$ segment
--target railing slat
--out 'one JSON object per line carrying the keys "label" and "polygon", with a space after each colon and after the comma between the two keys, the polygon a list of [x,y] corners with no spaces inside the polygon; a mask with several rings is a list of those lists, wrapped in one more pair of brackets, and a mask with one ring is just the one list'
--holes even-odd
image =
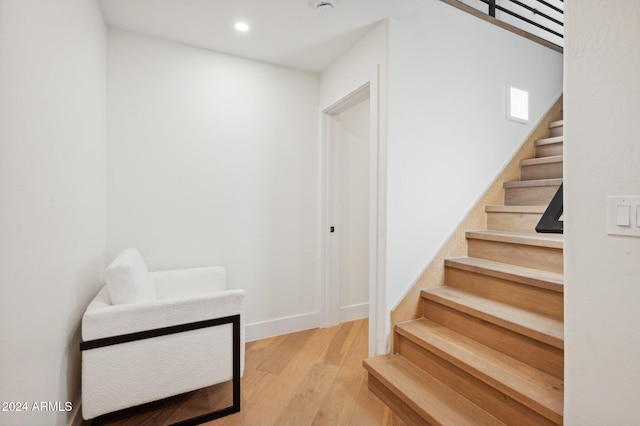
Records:
{"label": "railing slat", "polygon": [[563,39],[563,34],[550,29],[541,24],[524,17],[510,10],[496,4],[496,9],[506,13],[519,19],[522,21],[541,29],[557,36]]}
{"label": "railing slat", "polygon": [[511,2],[538,15],[555,23],[561,26],[563,26],[563,22],[560,21],[542,12],[535,8],[521,2],[517,0],[508,0]]}
{"label": "railing slat", "polygon": [[[543,0],[536,0],[537,2],[542,4],[562,14],[565,12],[563,10]],[[564,0],[560,0],[558,1],[562,1]]]}

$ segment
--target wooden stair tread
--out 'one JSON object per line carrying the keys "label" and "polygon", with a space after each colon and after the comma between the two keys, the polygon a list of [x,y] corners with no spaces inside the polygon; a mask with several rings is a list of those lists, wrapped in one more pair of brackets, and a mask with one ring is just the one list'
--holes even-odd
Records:
{"label": "wooden stair tread", "polygon": [[535,158],[522,160],[520,162],[520,166],[528,166],[545,164],[558,163],[563,163],[563,155],[557,155],[555,156],[551,156]]}
{"label": "wooden stair tread", "polygon": [[539,214],[543,214],[546,210],[547,206],[543,205],[530,206],[528,205],[485,205],[485,212],[490,213],[520,213]]}
{"label": "wooden stair tread", "polygon": [[516,400],[558,424],[562,424],[563,408],[563,381],[547,374],[442,326],[423,318],[396,325],[397,332],[419,345],[512,398]]}
{"label": "wooden stair tread", "polygon": [[512,331],[550,345],[560,349],[564,349],[564,326],[562,321],[557,319],[480,296],[455,288],[447,286],[428,289],[423,289],[421,293],[423,298],[436,302]]}
{"label": "wooden stair tread", "polygon": [[364,366],[368,372],[383,384],[424,419],[431,424],[456,425],[500,425],[504,424],[429,374],[401,356],[392,354],[390,355],[380,356],[364,360]]}
{"label": "wooden stair tread", "polygon": [[556,137],[543,138],[539,139],[534,142],[534,146],[538,146],[550,144],[559,143],[563,142],[563,136],[554,136]]}
{"label": "wooden stair tread", "polygon": [[542,234],[519,232],[481,230],[476,231],[466,231],[466,239],[475,239],[500,242],[534,246],[552,248],[563,249],[563,234]]}
{"label": "wooden stair tread", "polygon": [[549,123],[548,128],[551,128],[563,126],[563,120],[559,120],[557,121],[556,121]]}
{"label": "wooden stair tread", "polygon": [[510,264],[498,262],[471,257],[460,257],[445,260],[445,266],[503,279],[560,293],[564,293],[564,285],[563,274],[559,273]]}
{"label": "wooden stair tread", "polygon": [[515,181],[511,181],[503,182],[503,188],[526,187],[531,187],[554,186],[558,186],[563,183],[563,178],[553,178],[551,179],[539,179],[533,180]]}

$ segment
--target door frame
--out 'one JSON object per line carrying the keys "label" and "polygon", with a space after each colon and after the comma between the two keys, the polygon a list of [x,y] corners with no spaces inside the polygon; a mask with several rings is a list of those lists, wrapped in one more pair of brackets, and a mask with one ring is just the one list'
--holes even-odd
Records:
{"label": "door frame", "polygon": [[339,280],[334,280],[339,269],[339,252],[336,248],[336,238],[332,238],[330,231],[331,210],[333,206],[331,198],[331,169],[333,126],[336,115],[369,97],[369,124],[370,128],[369,153],[369,325],[369,356],[386,352],[386,342],[384,322],[384,289],[384,229],[383,224],[384,204],[383,163],[381,159],[383,151],[379,133],[379,111],[378,68],[377,66],[368,79],[349,92],[337,101],[322,110],[321,135],[321,153],[322,163],[321,170],[322,200],[321,236],[322,276],[320,288],[320,322],[321,328],[339,324],[339,301],[340,295]]}

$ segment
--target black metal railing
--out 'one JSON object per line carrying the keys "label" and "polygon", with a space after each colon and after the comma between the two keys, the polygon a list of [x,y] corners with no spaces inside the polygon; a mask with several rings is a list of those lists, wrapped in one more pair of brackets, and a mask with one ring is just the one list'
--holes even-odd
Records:
{"label": "black metal railing", "polygon": [[[559,7],[543,0],[532,0],[528,1],[524,0],[504,0],[500,1],[494,0],[477,0],[488,6],[487,14],[492,17],[505,21],[497,16],[497,11],[502,12],[514,18],[518,21],[542,30],[553,36],[563,39],[563,10]],[[538,20],[531,19],[523,15],[524,11],[528,11],[541,18]],[[527,31],[527,29],[519,25],[515,25],[521,29]],[[548,40],[555,44],[560,44],[552,40]],[[563,0],[556,0],[562,4]],[[556,17],[551,15],[556,13]]]}
{"label": "black metal railing", "polygon": [[561,218],[563,214],[563,184],[561,184],[549,205],[543,214],[535,229],[539,233],[563,233],[563,221]]}

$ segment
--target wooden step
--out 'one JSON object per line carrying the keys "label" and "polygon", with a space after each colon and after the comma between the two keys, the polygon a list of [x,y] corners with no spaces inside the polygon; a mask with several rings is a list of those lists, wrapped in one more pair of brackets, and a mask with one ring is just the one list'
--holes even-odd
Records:
{"label": "wooden step", "polygon": [[554,137],[539,139],[534,142],[535,156],[537,158],[541,157],[563,155],[563,136],[554,136]]}
{"label": "wooden step", "polygon": [[485,211],[487,215],[487,229],[493,230],[519,232],[525,232],[534,233],[537,225],[547,207],[545,206],[514,206],[490,205],[485,207]]}
{"label": "wooden step", "polygon": [[548,205],[557,191],[562,182],[562,179],[537,179],[539,180],[512,181],[503,183],[504,193],[504,205]]}
{"label": "wooden step", "polygon": [[516,244],[529,245],[562,249],[563,247],[563,234],[536,234],[512,232],[500,231],[477,230],[475,231],[466,231],[466,238],[471,238],[512,243]]}
{"label": "wooden step", "polygon": [[548,127],[549,129],[549,136],[551,137],[562,136],[563,134],[563,120],[559,120],[557,121],[551,122]]}
{"label": "wooden step", "polygon": [[[560,349],[564,349],[564,330],[563,321],[484,297],[449,286],[440,287],[422,290],[421,295],[424,300],[438,303],[496,325],[527,337]],[[429,316],[425,308],[425,317]]]}
{"label": "wooden step", "polygon": [[388,355],[372,358],[364,361],[364,366],[369,374],[368,381],[369,389],[384,402],[389,406],[406,422],[411,425],[423,425],[427,423],[433,425],[504,425],[502,423],[432,376],[401,356],[395,355]]}
{"label": "wooden step", "polygon": [[486,260],[472,257],[458,257],[456,258],[450,258],[445,260],[445,267],[474,272],[493,277],[508,280],[530,286],[559,293],[564,293],[564,281],[563,274],[542,270]]}
{"label": "wooden step", "polygon": [[535,269],[470,257],[462,257],[445,260],[445,282],[449,286],[537,313],[550,316],[561,320],[563,316],[563,274]]}
{"label": "wooden step", "polygon": [[520,163],[520,180],[533,180],[546,179],[563,178],[563,158],[562,154],[557,156],[552,156],[523,160]]}
{"label": "wooden step", "polygon": [[563,407],[563,381],[440,325],[426,319],[420,319],[398,325],[396,329],[399,336],[399,353],[448,386],[459,392],[468,399],[502,421],[508,424],[527,424],[536,425],[553,423],[562,425]]}
{"label": "wooden step", "polygon": [[529,365],[562,380],[564,376],[564,350],[510,330],[488,321],[483,320],[473,315],[433,300],[423,299],[423,305],[424,317],[434,322],[472,339],[484,345]]}
{"label": "wooden step", "polygon": [[563,234],[538,234],[497,231],[468,231],[466,235],[468,246],[468,256],[488,260],[559,273],[563,273]]}

